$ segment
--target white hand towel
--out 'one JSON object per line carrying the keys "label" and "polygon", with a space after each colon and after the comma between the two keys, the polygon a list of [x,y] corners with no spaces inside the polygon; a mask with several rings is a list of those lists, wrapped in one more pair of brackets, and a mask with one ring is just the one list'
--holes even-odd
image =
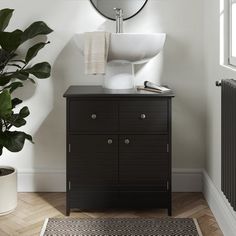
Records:
{"label": "white hand towel", "polygon": [[84,53],[85,61],[85,74],[91,74],[89,75],[100,74],[105,74],[107,61],[109,45],[110,41],[110,33],[106,32],[86,32],[85,35]]}

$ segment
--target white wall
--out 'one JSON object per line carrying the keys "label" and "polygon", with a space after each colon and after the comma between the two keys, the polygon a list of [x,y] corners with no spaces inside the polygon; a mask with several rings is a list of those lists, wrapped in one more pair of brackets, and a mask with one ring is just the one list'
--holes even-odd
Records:
{"label": "white wall", "polygon": [[[16,9],[10,29],[26,27],[34,20],[44,20],[55,32],[48,37],[52,43],[41,52],[37,60],[48,60],[52,65],[53,70],[51,79],[38,81],[37,87],[28,82],[25,87],[18,91],[18,95],[25,100],[24,104],[29,106],[31,113],[25,130],[34,135],[35,145],[26,143],[23,151],[15,154],[5,151],[0,160],[1,165],[6,164],[13,165],[26,174],[31,171],[64,173],[65,167],[65,100],[62,96],[68,86],[85,84],[98,85],[102,83],[102,77],[85,76],[83,72],[83,60],[77,49],[73,36],[77,33],[101,29],[114,32],[115,28],[114,22],[106,20],[97,13],[87,0],[0,0],[0,8],[8,7]],[[206,82],[204,78],[203,63],[203,0],[149,0],[148,4],[139,15],[125,23],[125,32],[167,32],[167,40],[163,53],[146,65],[136,66],[136,83],[141,84],[145,79],[168,85],[176,91],[176,97],[173,101],[173,168],[200,168],[204,167],[205,147],[205,94],[204,87]],[[213,92],[218,93],[215,86]],[[216,45],[212,44],[209,50]],[[212,175],[216,175],[212,170]]]}
{"label": "white wall", "polygon": [[204,173],[204,180],[205,184],[204,191],[205,196],[225,236],[230,236],[235,234],[236,226],[236,214],[231,207],[221,191],[221,88],[215,86],[215,81],[230,78],[236,78],[236,70],[225,66],[221,65],[225,59],[224,49],[227,44],[224,36],[224,20],[228,11],[224,6],[227,0],[206,0],[204,4],[204,51],[205,68],[206,86],[207,102],[206,111],[206,170]]}
{"label": "white wall", "polygon": [[220,39],[224,32],[222,29],[220,22],[224,23],[223,22],[224,16],[226,9],[224,9],[224,0],[214,1],[216,0],[206,0],[205,3],[205,23],[204,21],[205,28],[204,33],[205,37],[204,46],[205,44],[204,51],[205,65],[207,92],[207,115],[206,113],[207,121],[207,149],[206,168],[207,172],[217,187],[220,189],[221,183],[221,89],[215,86],[215,81],[223,79],[232,78],[236,78],[236,69],[228,67],[221,65],[223,54],[222,56],[223,49],[221,45]]}

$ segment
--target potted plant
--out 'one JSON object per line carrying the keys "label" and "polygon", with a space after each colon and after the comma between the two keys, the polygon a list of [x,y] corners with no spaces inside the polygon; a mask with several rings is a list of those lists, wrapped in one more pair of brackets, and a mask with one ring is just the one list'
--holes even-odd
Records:
{"label": "potted plant", "polygon": [[[29,116],[30,113],[28,107],[24,106],[24,107],[21,106],[22,100],[14,96],[14,91],[23,86],[24,82],[28,80],[34,83],[35,78],[43,79],[50,77],[51,67],[48,62],[43,62],[35,64],[31,64],[31,60],[35,57],[42,48],[50,42],[39,42],[27,49],[24,56],[19,56],[17,52],[18,49],[23,43],[40,35],[48,35],[53,31],[42,21],[34,22],[29,27],[24,30],[17,29],[11,32],[5,31],[9,23],[13,13],[14,9],[2,9],[0,12],[0,156],[2,156],[4,148],[12,152],[17,152],[21,151],[26,140],[33,142],[32,136],[18,129],[26,124],[25,118]],[[6,214],[14,210],[17,204],[17,187],[16,172],[15,168],[11,167],[0,166],[0,214]],[[20,105],[21,109],[16,107]]]}

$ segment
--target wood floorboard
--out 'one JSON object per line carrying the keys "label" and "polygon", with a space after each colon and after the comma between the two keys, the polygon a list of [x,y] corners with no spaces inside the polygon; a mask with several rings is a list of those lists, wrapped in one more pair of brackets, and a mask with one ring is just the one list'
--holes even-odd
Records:
{"label": "wood floorboard", "polygon": [[[65,217],[65,193],[18,193],[18,205],[15,211],[8,215],[4,216],[0,216],[0,236],[38,236],[45,218],[54,217]],[[203,236],[224,236],[220,229],[202,194],[200,193],[173,193],[173,217],[178,217],[183,218],[188,217],[197,219],[203,234]],[[167,217],[167,213],[166,210],[160,209],[152,209],[139,211],[134,210],[124,211],[113,211],[111,210],[103,212],[72,212],[70,217],[77,218],[121,218],[158,217]]]}

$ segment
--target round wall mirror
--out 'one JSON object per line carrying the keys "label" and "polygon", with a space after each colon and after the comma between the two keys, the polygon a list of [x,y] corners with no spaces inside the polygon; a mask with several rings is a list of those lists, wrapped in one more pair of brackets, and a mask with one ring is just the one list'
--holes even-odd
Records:
{"label": "round wall mirror", "polygon": [[147,2],[149,0],[90,0],[90,1],[95,8],[100,14],[109,19],[114,20],[116,19],[115,14],[115,12],[114,8],[119,8],[123,10],[123,19],[126,20],[131,18],[132,17],[133,17],[141,11]]}

